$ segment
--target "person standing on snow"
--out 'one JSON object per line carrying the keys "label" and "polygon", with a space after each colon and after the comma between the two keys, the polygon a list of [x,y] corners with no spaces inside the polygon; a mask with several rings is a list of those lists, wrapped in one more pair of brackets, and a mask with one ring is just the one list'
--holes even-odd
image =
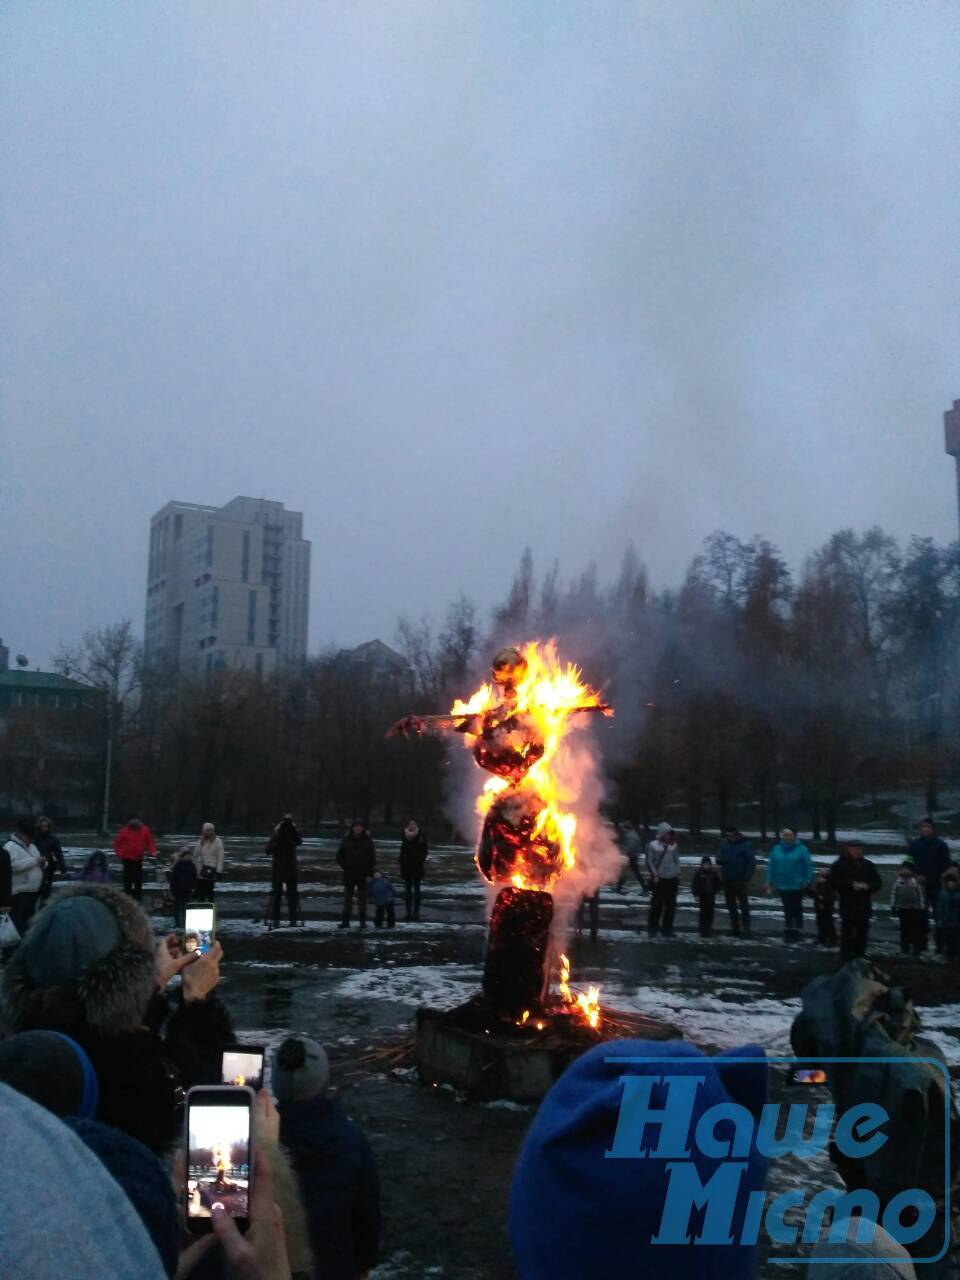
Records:
{"label": "person standing on snow", "polygon": [[133,818],[119,831],[114,841],[114,851],[121,861],[123,869],[123,890],[139,902],[142,896],[144,857],[148,854],[155,859],[157,855],[157,847],[150,829],[137,818]]}
{"label": "person standing on snow", "polygon": [[933,916],[935,947],[938,954],[943,950],[942,932],[937,922],[937,901],[942,888],[942,877],[952,863],[949,847],[936,833],[935,824],[931,818],[925,818],[919,825],[919,835],[910,843],[909,852],[914,861],[916,875],[924,882],[929,913]]}
{"label": "person standing on snow", "polygon": [[719,847],[716,860],[723,881],[725,901],[730,918],[732,931],[735,936],[750,937],[749,885],[756,867],[756,855],[752,843],[735,827],[727,827],[724,831],[724,838]]}
{"label": "person standing on snow", "polygon": [[856,839],[846,841],[845,852],[835,861],[829,872],[828,880],[837,893],[841,920],[841,958],[843,963],[866,954],[872,911],[872,895],[880,890],[882,883],[879,872],[874,863],[865,858],[862,842]]}
{"label": "person standing on snow", "polygon": [[428,849],[426,837],[416,821],[410,818],[404,829],[399,855],[400,871],[405,885],[405,920],[420,921],[421,886]]}
{"label": "person standing on snow", "polygon": [[11,894],[10,919],[17,930],[22,936],[35,910],[42,881],[44,860],[34,843],[35,827],[32,818],[25,816],[17,819],[14,831],[4,848],[9,857],[11,872]]}
{"label": "person standing on snow", "polygon": [[376,863],[375,846],[361,819],[354,819],[349,831],[342,841],[337,854],[337,862],[343,873],[344,896],[343,913],[339,928],[349,928],[354,896],[356,892],[360,928],[366,928],[367,882],[374,872]]}
{"label": "person standing on snow", "polygon": [[798,941],[803,929],[803,897],[806,890],[813,884],[815,877],[813,861],[807,846],[798,840],[795,831],[789,828],[782,828],[778,843],[774,845],[769,855],[766,871],[767,881],[766,892],[776,891],[781,899],[784,916],[784,940],[789,941]]}
{"label": "person standing on snow", "polygon": [[698,929],[700,937],[710,937],[712,933],[716,898],[722,886],[722,880],[709,854],[701,858],[701,863],[691,882],[691,891],[698,905]]}
{"label": "person standing on snow", "polygon": [[271,856],[272,868],[271,907],[273,928],[279,927],[281,900],[285,886],[286,890],[290,926],[295,927],[298,921],[299,906],[297,850],[302,842],[302,837],[291,816],[287,814],[276,827],[266,847],[266,851]]}
{"label": "person standing on snow", "polygon": [[54,832],[51,820],[47,817],[40,817],[36,824],[36,834],[34,842],[36,847],[45,861],[41,886],[39,893],[39,901],[41,905],[50,897],[53,879],[55,874],[67,876],[67,868],[61,843]]}
{"label": "person standing on snow", "polygon": [[651,902],[648,919],[648,933],[652,938],[659,931],[665,937],[673,937],[673,924],[679,883],[680,865],[676,837],[669,823],[661,822],[657,829],[657,837],[648,846],[646,860],[652,880]]}
{"label": "person standing on snow", "polygon": [[620,825],[620,844],[626,860],[614,890],[621,895],[624,891],[624,884],[630,871],[634,875],[643,892],[648,891],[641,870],[640,862],[643,851],[643,846],[641,838],[634,825],[628,821],[623,821]]}
{"label": "person standing on snow", "polygon": [[193,847],[193,859],[199,882],[198,888],[200,895],[213,902],[217,880],[223,873],[225,852],[223,842],[217,834],[213,823],[205,822],[202,827],[201,836]]}

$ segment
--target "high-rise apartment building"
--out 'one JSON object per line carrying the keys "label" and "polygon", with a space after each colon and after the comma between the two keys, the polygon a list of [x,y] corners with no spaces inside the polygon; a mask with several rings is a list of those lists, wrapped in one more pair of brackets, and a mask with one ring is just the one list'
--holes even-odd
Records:
{"label": "high-rise apartment building", "polygon": [[310,543],[302,538],[302,513],[287,511],[279,501],[238,497],[220,508],[174,501],[161,508],[151,519],[147,582],[144,656],[147,666],[167,665],[185,676],[219,668],[241,667],[264,674],[306,657],[310,574]]}
{"label": "high-rise apartment building", "polygon": [[946,451],[956,459],[958,514],[960,514],[960,400],[955,400],[951,409],[945,412],[944,417]]}

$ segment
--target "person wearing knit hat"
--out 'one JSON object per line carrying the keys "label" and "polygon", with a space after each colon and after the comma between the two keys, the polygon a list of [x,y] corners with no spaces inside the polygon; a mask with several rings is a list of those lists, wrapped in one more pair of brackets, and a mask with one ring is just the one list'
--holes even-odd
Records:
{"label": "person wearing knit hat", "polygon": [[[633,1158],[608,1158],[620,1123],[628,1077],[652,1077],[649,1110],[663,1112],[671,1095],[662,1078],[700,1077],[690,1108],[690,1131],[710,1108],[734,1102],[758,1118],[767,1096],[767,1069],[762,1048],[753,1045],[708,1059],[687,1042],[655,1043],[625,1040],[599,1044],[575,1061],[547,1093],[528,1132],[515,1167],[509,1203],[509,1229],[517,1271],[522,1280],[581,1280],[585,1277],[670,1276],[674,1280],[747,1280],[755,1274],[756,1247],[737,1241],[737,1224],[743,1225],[750,1192],[763,1190],[768,1162],[756,1147],[755,1128],[747,1152],[736,1156],[743,1168],[733,1204],[731,1244],[656,1244],[672,1175],[671,1161],[648,1154],[660,1139],[661,1125],[646,1124],[642,1156],[639,1149]],[[690,1140],[691,1158],[683,1161],[704,1185],[724,1164]],[[668,1066],[650,1059],[672,1059]]]}
{"label": "person wearing knit hat", "polygon": [[[70,1128],[48,1111],[6,1085],[0,1084],[0,1124],[6,1158],[0,1161],[0,1276],[37,1280],[60,1280],[64,1277],[135,1277],[139,1280],[161,1280],[166,1273],[156,1249],[132,1205],[99,1160]],[[52,1215],[40,1208],[52,1204]]]}
{"label": "person wearing knit hat", "polygon": [[292,1158],[304,1201],[318,1276],[356,1277],[376,1266],[380,1231],[379,1181],[373,1154],[363,1131],[344,1112],[339,1102],[327,1094],[331,1071],[323,1046],[299,1034],[286,1038],[273,1055],[271,1081],[280,1116],[280,1141]]}
{"label": "person wearing knit hat", "polygon": [[116,1129],[89,1119],[66,1119],[66,1124],[97,1158],[126,1195],[139,1217],[158,1253],[167,1276],[174,1276],[177,1270],[180,1236],[180,1223],[176,1196],[170,1174],[157,1157],[140,1142]]}
{"label": "person wearing knit hat", "polygon": [[916,1273],[908,1252],[878,1225],[871,1243],[856,1243],[861,1219],[844,1219],[826,1231],[812,1251],[807,1273],[808,1280],[916,1280]]}
{"label": "person wearing knit hat", "polygon": [[62,1033],[50,1031],[27,1031],[0,1041],[0,1080],[62,1118],[73,1117],[92,1119],[96,1114],[99,1092],[97,1076],[88,1056],[77,1042]]}
{"label": "person wearing knit hat", "polygon": [[[101,1088],[97,1118],[135,1137],[157,1153],[164,1153],[179,1137],[178,1109],[183,1090],[195,1084],[219,1083],[222,1049],[236,1040],[229,1017],[211,992],[219,980],[220,944],[199,960],[170,957],[171,934],[158,952],[150,922],[133,899],[109,886],[80,883],[65,886],[32,924],[2,973],[2,998],[5,1021],[14,1031],[45,1030],[62,1032],[78,1042],[90,1058]],[[175,972],[181,972],[181,991],[174,1010],[159,990]]]}

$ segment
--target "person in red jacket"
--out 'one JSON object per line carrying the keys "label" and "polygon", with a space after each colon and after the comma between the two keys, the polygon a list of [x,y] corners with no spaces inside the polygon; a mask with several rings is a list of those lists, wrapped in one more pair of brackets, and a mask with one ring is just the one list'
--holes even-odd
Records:
{"label": "person in red jacket", "polygon": [[143,860],[146,854],[156,858],[157,848],[154,838],[149,828],[135,817],[129,821],[118,833],[114,841],[114,851],[121,860],[123,869],[123,890],[138,901],[142,897],[143,874]]}

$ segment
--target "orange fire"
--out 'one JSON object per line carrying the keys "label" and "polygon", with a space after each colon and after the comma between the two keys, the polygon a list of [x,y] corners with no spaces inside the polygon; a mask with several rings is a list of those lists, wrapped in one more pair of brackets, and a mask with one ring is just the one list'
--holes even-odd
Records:
{"label": "orange fire", "polygon": [[[601,703],[600,695],[583,681],[581,671],[573,664],[561,664],[553,640],[542,645],[534,640],[521,649],[527,668],[509,701],[500,703],[500,693],[493,684],[483,684],[468,701],[456,700],[451,711],[454,717],[484,715],[487,725],[517,717],[531,724],[530,740],[518,733],[517,753],[532,754],[533,743],[544,750],[518,781],[495,775],[489,778],[475,806],[480,817],[485,818],[497,796],[509,788],[536,813],[532,838],[546,847],[556,845],[562,850],[558,868],[546,877],[528,869],[512,875],[513,886],[520,889],[540,889],[548,891],[559,875],[576,865],[576,816],[564,808],[562,790],[554,770],[558,748],[570,728],[571,715],[578,710],[603,709],[605,715],[613,713]],[[467,732],[464,739],[472,748],[477,737]]]}

